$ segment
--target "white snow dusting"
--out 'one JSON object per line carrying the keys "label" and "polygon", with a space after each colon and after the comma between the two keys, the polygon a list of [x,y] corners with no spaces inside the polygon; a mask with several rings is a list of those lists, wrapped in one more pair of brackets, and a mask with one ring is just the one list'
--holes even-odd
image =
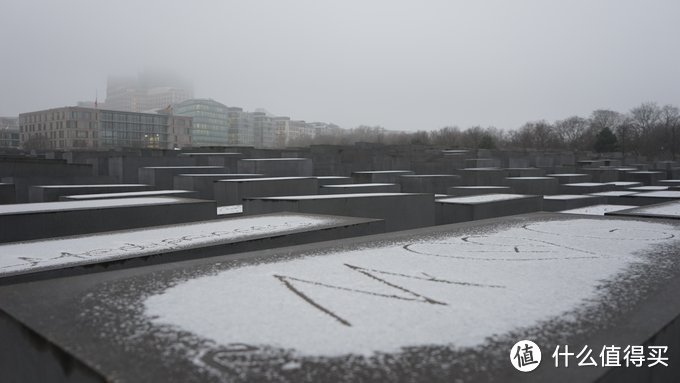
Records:
{"label": "white snow dusting", "polygon": [[535,325],[598,300],[598,285],[622,272],[633,262],[645,262],[644,251],[652,245],[669,241],[680,233],[673,226],[639,221],[576,219],[564,221],[539,222],[464,237],[456,236],[433,238],[421,237],[415,240],[350,251],[343,250],[273,263],[247,266],[185,281],[145,300],[145,314],[155,325],[170,325],[224,345],[236,343],[292,349],[301,356],[336,356],[348,354],[371,354],[375,352],[399,352],[403,347],[430,345],[474,346],[482,344],[489,336],[505,334],[520,327]]}

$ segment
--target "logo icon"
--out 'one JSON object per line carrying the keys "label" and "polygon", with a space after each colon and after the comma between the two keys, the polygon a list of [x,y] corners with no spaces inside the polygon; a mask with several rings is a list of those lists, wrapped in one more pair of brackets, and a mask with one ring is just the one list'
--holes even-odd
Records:
{"label": "logo icon", "polygon": [[541,361],[541,350],[537,344],[528,340],[521,340],[512,347],[510,351],[510,359],[513,366],[518,370],[522,372],[530,372],[537,368]]}

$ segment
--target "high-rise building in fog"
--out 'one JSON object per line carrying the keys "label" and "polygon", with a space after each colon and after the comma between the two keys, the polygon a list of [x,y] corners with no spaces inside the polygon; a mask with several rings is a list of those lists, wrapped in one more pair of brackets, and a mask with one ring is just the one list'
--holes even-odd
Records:
{"label": "high-rise building in fog", "polygon": [[193,88],[189,82],[175,76],[147,72],[134,76],[110,76],[107,81],[107,91],[105,105],[99,105],[111,110],[116,110],[136,112],[144,112],[166,108],[171,105],[193,98]]}
{"label": "high-rise building in fog", "polygon": [[189,99],[174,105],[171,112],[176,115],[193,117],[193,125],[191,134],[193,146],[225,146],[230,144],[228,138],[229,123],[228,114],[228,107],[218,102],[211,99]]}

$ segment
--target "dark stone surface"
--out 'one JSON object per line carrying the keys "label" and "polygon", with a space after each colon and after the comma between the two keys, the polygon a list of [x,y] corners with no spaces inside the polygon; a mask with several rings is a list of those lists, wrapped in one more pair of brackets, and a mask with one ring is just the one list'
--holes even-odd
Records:
{"label": "dark stone surface", "polygon": [[157,197],[155,198],[127,198],[112,200],[97,200],[0,205],[0,242],[10,242],[99,232],[132,228],[197,221],[216,218],[216,206],[214,201],[188,199],[173,197]]}
{"label": "dark stone surface", "polygon": [[[67,381],[118,381],[118,382],[228,382],[276,381],[277,382],[673,382],[679,380],[680,263],[677,258],[678,239],[663,242],[638,255],[647,261],[631,264],[613,279],[598,284],[597,300],[582,301],[573,310],[528,324],[508,333],[490,333],[490,337],[477,346],[457,347],[455,338],[451,344],[415,344],[394,353],[350,354],[336,357],[309,357],[281,346],[250,345],[233,338],[233,344],[222,344],[178,327],[162,325],[145,315],[144,301],[172,287],[242,267],[327,256],[330,263],[334,253],[436,241],[452,235],[466,238],[504,230],[506,227],[524,228],[527,230],[538,223],[561,222],[565,228],[569,223],[583,224],[583,216],[537,214],[159,265],[0,287],[0,337],[4,341],[0,358],[0,381],[27,381],[66,378]],[[550,356],[556,345],[569,345],[576,353],[584,344],[594,349],[594,358],[603,345],[667,345],[670,367],[639,368],[577,367],[555,368]],[[543,350],[543,362],[533,373],[519,373],[510,366],[509,349],[519,339],[533,339]],[[551,258],[553,251],[531,253],[532,246],[522,245],[520,256],[529,258],[522,263],[527,269],[541,269],[550,261],[572,267],[589,261],[575,258]],[[613,228],[631,220],[611,217],[586,217],[593,224]],[[216,304],[227,305],[238,291],[205,291],[214,295]],[[524,308],[531,307],[532,294],[518,301],[517,315],[524,315]],[[298,311],[300,316],[318,315],[331,319],[311,306]],[[440,336],[466,321],[464,317],[440,329]],[[552,233],[558,245],[540,244],[548,249],[559,245],[561,239],[570,236],[564,233]],[[523,281],[524,275],[507,275],[506,281]],[[455,253],[444,253],[450,256],[451,268],[459,264]],[[451,286],[451,291],[471,291],[471,286]],[[679,229],[677,221],[663,221],[666,226]],[[257,319],[277,322],[275,310],[270,317]],[[607,255],[593,252],[591,258],[601,259]],[[394,281],[394,275],[381,274],[382,279]],[[507,238],[509,247],[522,238]],[[474,328],[485,328],[485,321],[472,324]],[[602,241],[596,236],[585,237],[588,241]],[[393,303],[414,306],[420,303]],[[311,335],[317,328],[306,329]],[[171,303],[180,308],[183,302]],[[392,301],[384,298],[378,304]],[[400,336],[386,332],[385,336]]]}

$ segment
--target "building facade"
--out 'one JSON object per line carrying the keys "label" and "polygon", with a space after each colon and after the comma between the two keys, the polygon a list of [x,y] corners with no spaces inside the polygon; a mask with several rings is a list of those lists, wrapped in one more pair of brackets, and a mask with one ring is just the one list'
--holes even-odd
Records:
{"label": "building facade", "polygon": [[174,115],[191,117],[193,122],[191,136],[193,146],[224,146],[229,145],[229,128],[228,107],[218,102],[211,99],[190,99],[176,104],[171,108]]}
{"label": "building facade", "polygon": [[191,146],[191,132],[192,124],[191,117],[177,116],[166,113],[141,113],[78,107],[59,108],[20,114],[19,121],[21,146],[30,149],[45,149],[68,150],[78,149],[143,148],[171,149]]}
{"label": "building facade", "polygon": [[19,148],[20,144],[20,133],[18,121],[18,117],[0,117],[0,148]]}
{"label": "building facade", "polygon": [[255,136],[253,126],[253,118],[252,113],[244,112],[242,108],[236,107],[229,107],[227,114],[229,122],[228,141],[230,146],[255,146]]}

